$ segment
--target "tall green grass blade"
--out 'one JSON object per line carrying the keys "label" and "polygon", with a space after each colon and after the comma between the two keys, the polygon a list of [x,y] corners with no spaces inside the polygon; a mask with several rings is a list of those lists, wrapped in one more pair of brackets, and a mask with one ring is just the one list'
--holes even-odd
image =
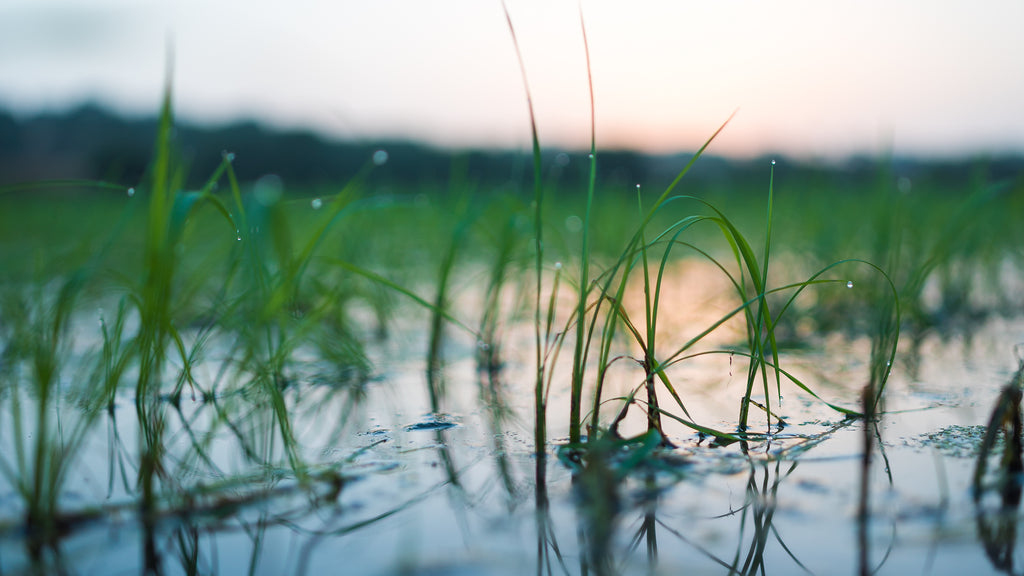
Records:
{"label": "tall green grass blade", "polygon": [[591,216],[596,179],[597,167],[595,104],[590,56],[582,10],[580,5],[580,20],[586,64],[589,94],[590,116],[590,136],[589,169],[587,184],[585,214],[582,229],[582,240],[577,300],[576,325],[576,335],[571,385],[570,404],[569,443],[578,444],[581,438],[581,424],[580,417],[586,355],[584,349],[587,323],[585,314],[590,288],[589,270],[590,262],[590,238]]}
{"label": "tall green grass blade", "polygon": [[55,179],[53,180],[39,180],[28,182],[22,182],[0,186],[0,195],[39,191],[40,190],[70,189],[101,190],[115,191],[121,194],[127,193],[130,188],[122,184],[96,180],[74,179]]}
{"label": "tall green grass blade", "polygon": [[[543,194],[541,167],[541,152],[531,92],[522,55],[507,4],[502,0],[502,5],[519,65],[526,96],[530,122],[534,181],[534,238],[536,283],[534,324],[536,372],[535,387],[535,453],[539,456],[544,453],[546,442],[546,406],[544,400],[544,383],[545,367],[543,359],[543,350],[541,320],[541,296],[543,284],[543,266],[544,256],[542,232]],[[544,465],[539,461],[538,466]]]}

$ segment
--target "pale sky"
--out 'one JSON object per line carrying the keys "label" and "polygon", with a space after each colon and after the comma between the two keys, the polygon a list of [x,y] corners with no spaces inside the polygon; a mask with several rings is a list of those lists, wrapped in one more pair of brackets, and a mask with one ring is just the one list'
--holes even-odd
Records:
{"label": "pale sky", "polygon": [[[589,111],[586,68],[579,14],[581,5],[591,52],[599,148],[633,148],[657,152],[693,151],[735,110],[739,111],[710,152],[733,156],[779,153],[802,157],[837,157],[852,153],[950,156],[1024,150],[1024,1],[1012,0],[977,2],[940,0],[752,1],[506,0],[524,56],[543,146],[589,147]],[[0,5],[0,105],[21,113],[62,109],[91,99],[135,115],[157,113],[170,45],[174,56],[174,97],[180,118],[198,123],[253,119],[280,127],[311,128],[331,137],[377,140],[399,138],[457,147],[529,147],[529,127],[524,87],[500,0],[367,0],[263,2],[252,0],[1,0]]]}

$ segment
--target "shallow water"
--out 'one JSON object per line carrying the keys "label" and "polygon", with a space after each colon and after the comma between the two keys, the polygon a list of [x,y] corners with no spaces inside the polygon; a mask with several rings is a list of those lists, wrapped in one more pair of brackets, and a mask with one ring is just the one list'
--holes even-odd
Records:
{"label": "shallow water", "polygon": [[[539,490],[537,460],[533,453],[531,335],[510,331],[504,349],[505,365],[493,381],[475,368],[475,341],[452,334],[446,349],[444,414],[429,414],[423,334],[410,328],[371,348],[378,374],[365,382],[339,383],[328,367],[311,356],[285,394],[295,413],[292,425],[302,456],[318,471],[339,471],[345,480],[337,494],[327,475],[302,489],[288,468],[254,471],[233,437],[255,438],[249,446],[271,461],[284,461],[284,449],[274,435],[274,422],[257,415],[239,420],[252,431],[230,430],[218,418],[211,402],[184,394],[180,416],[169,407],[168,465],[177,482],[191,489],[168,500],[165,514],[147,531],[138,521],[135,486],[138,429],[131,397],[120,397],[115,412],[93,427],[62,495],[63,510],[100,509],[101,513],[74,527],[53,546],[36,552],[17,526],[23,510],[11,484],[1,484],[0,573],[65,572],[75,574],[131,574],[145,571],[148,541],[162,573],[347,574],[729,574],[857,574],[863,566],[878,574],[958,574],[1019,573],[1024,567],[1019,507],[1004,516],[974,505],[970,494],[977,434],[1016,367],[1015,344],[1024,343],[1024,319],[993,319],[979,326],[971,340],[926,338],[915,370],[898,355],[871,454],[869,514],[862,531],[858,518],[865,427],[785,384],[780,412],[789,425],[756,444],[718,446],[669,421],[664,429],[676,448],[628,466],[623,450],[607,454],[608,464],[576,474],[557,452],[566,428],[567,390],[553,389],[548,414],[552,437]],[[816,347],[785,354],[783,364],[809,381],[824,398],[852,409],[867,375],[867,342],[831,338]],[[746,368],[737,358],[724,354],[693,361],[680,392],[696,421],[725,431],[734,426]],[[196,366],[197,379],[216,379],[216,347],[205,365]],[[216,463],[216,472],[195,457],[195,435],[208,439],[203,452]],[[249,404],[226,392],[217,402],[224,410],[245,410]],[[642,420],[635,413],[623,424],[622,433],[642,432]],[[999,542],[985,542],[984,531],[1002,530]],[[622,369],[620,394],[627,390],[629,368]],[[6,431],[4,453],[12,451]]]}

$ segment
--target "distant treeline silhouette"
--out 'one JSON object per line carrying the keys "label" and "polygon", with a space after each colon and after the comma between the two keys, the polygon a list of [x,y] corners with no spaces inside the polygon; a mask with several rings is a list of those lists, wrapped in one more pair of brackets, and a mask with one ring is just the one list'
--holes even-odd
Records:
{"label": "distant treeline silhouette", "polygon": [[[272,130],[250,121],[223,126],[208,127],[179,123],[175,130],[176,143],[189,167],[189,185],[198,185],[213,172],[225,152],[235,153],[235,170],[241,182],[250,182],[272,173],[282,179],[288,189],[336,186],[351,177],[379,150],[387,150],[388,164],[374,176],[374,182],[400,190],[444,189],[455,171],[464,182],[486,187],[532,187],[532,159],[528,150],[444,150],[408,142],[334,142],[308,131]],[[68,178],[102,180],[130,186],[142,185],[152,154],[157,125],[156,118],[128,119],[91,103],[68,111],[20,118],[0,110],[0,185]],[[687,161],[689,154],[647,155],[631,151],[598,151],[599,182],[603,188],[632,188],[637,183],[663,189]],[[988,179],[1017,178],[1024,170],[1024,159],[1014,157],[948,161],[886,159],[889,170],[898,176],[940,178],[950,184],[961,181],[966,185],[982,164]],[[768,170],[768,157],[740,161],[708,156],[699,161],[686,181],[721,191],[737,190],[764,191]],[[802,178],[819,178],[851,184],[878,176],[879,159],[853,158],[840,163],[782,161],[776,169],[799,171]],[[545,150],[543,157],[545,183],[566,193],[585,184],[589,164],[586,151]]]}

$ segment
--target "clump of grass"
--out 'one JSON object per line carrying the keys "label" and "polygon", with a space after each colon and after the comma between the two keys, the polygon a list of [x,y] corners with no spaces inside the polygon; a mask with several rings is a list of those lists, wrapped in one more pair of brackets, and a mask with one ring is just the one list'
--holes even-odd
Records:
{"label": "clump of grass", "polygon": [[[124,218],[114,226],[115,234],[91,254],[85,262],[73,266],[70,272],[37,269],[36,279],[25,288],[22,282],[11,282],[0,295],[0,342],[3,346],[0,356],[0,400],[9,402],[6,412],[13,453],[0,455],[0,472],[16,490],[22,502],[25,528],[33,561],[41,562],[44,549],[55,547],[60,536],[76,522],[76,517],[63,509],[61,500],[69,475],[90,435],[110,399],[124,365],[119,343],[106,343],[104,358],[108,369],[98,394],[88,379],[81,383],[69,373],[85,372],[83,359],[72,357],[72,326],[84,293],[110,254],[116,233],[123,230]],[[70,186],[106,190],[115,189],[113,184],[74,182],[38,183],[37,187]],[[70,388],[67,381],[77,382]]]}
{"label": "clump of grass", "polygon": [[[212,193],[215,183],[231,163],[228,156],[201,190],[196,192],[182,192],[185,175],[184,170],[175,158],[172,139],[173,129],[173,115],[171,99],[171,81],[166,84],[150,176],[150,187],[144,191],[149,206],[143,253],[143,278],[131,296],[139,316],[139,329],[134,346],[138,363],[138,374],[135,386],[135,405],[140,434],[138,483],[141,491],[142,516],[146,525],[152,520],[158,495],[158,482],[170,478],[164,466],[165,445],[164,440],[167,418],[162,397],[169,349],[176,349],[184,368],[184,381],[192,382],[190,371],[191,359],[174,318],[175,287],[180,264],[179,254],[192,212],[204,204],[213,206],[227,219],[229,233],[237,229],[227,209]],[[155,561],[147,546],[147,566]],[[179,385],[175,398],[181,394]]]}
{"label": "clump of grass", "polygon": [[[725,122],[702,146],[645,214],[621,254],[598,279],[591,280],[590,230],[598,158],[593,118],[594,102],[585,27],[581,19],[591,99],[591,140],[589,176],[586,192],[574,313],[552,349],[545,327],[541,293],[544,264],[541,217],[544,198],[541,180],[540,148],[530,91],[511,19],[506,8],[506,16],[524,80],[531,119],[534,166],[534,219],[536,287],[534,313],[537,378],[535,388],[535,450],[540,454],[546,441],[546,390],[555,358],[565,333],[574,332],[569,415],[569,446],[582,447],[584,424],[582,409],[587,366],[598,324],[603,322],[598,343],[597,379],[587,438],[593,442],[599,431],[604,382],[608,367],[614,360],[609,352],[620,324],[641,348],[642,357],[636,360],[645,372],[641,388],[645,390],[648,431],[661,431],[661,416],[667,415],[703,434],[711,434],[726,442],[740,439],[748,432],[750,407],[754,405],[765,412],[768,421],[782,422],[772,410],[770,383],[774,382],[775,393],[780,397],[783,375],[814,397],[812,390],[781,368],[775,324],[803,290],[812,285],[848,282],[821,276],[847,260],[827,266],[805,281],[770,289],[769,284],[774,216],[774,163],[769,181],[763,250],[759,258],[750,242],[735,223],[711,203],[691,196],[673,195],[674,189],[729,121]],[[685,359],[690,348],[738,313],[746,320],[748,369],[744,396],[741,400],[736,436],[693,422],[683,401],[670,380],[666,368]],[[742,304],[668,357],[659,359],[656,344],[657,319],[662,284],[670,253],[676,245],[687,246],[708,259],[728,276]],[[870,380],[874,407],[881,397],[899,334],[899,306],[893,289],[893,299],[882,314],[872,353]],[[734,274],[706,250],[680,240],[679,236],[701,221],[717,227],[731,252],[740,273]],[[656,215],[683,200],[695,201],[710,214],[686,216],[655,236],[655,242],[647,242],[648,228]],[[642,270],[644,294],[643,328],[638,327],[621,305],[632,271],[638,267]],[[684,416],[674,415],[660,407],[655,380],[667,390]],[[651,273],[650,250],[664,241],[661,264],[656,277]],[[636,402],[635,390],[624,399],[625,404],[609,429],[614,435],[627,407]],[[789,291],[792,296],[774,313],[767,296]],[[764,398],[763,404],[752,399],[758,382]],[[861,413],[826,403],[849,416]],[[891,288],[892,283],[879,267],[867,264],[880,273]],[[553,312],[549,306],[547,315],[549,327]]]}
{"label": "clump of grass", "polygon": [[56,545],[63,528],[60,501],[69,473],[84,442],[97,419],[98,411],[87,407],[66,407],[62,383],[68,352],[68,331],[73,308],[84,279],[80,271],[64,281],[54,295],[43,288],[26,295],[4,294],[1,311],[10,332],[3,334],[4,347],[0,364],[0,373],[5,383],[1,396],[8,404],[7,430],[14,451],[0,456],[0,472],[16,490],[24,509],[24,523],[34,557],[41,554],[43,549]]}

